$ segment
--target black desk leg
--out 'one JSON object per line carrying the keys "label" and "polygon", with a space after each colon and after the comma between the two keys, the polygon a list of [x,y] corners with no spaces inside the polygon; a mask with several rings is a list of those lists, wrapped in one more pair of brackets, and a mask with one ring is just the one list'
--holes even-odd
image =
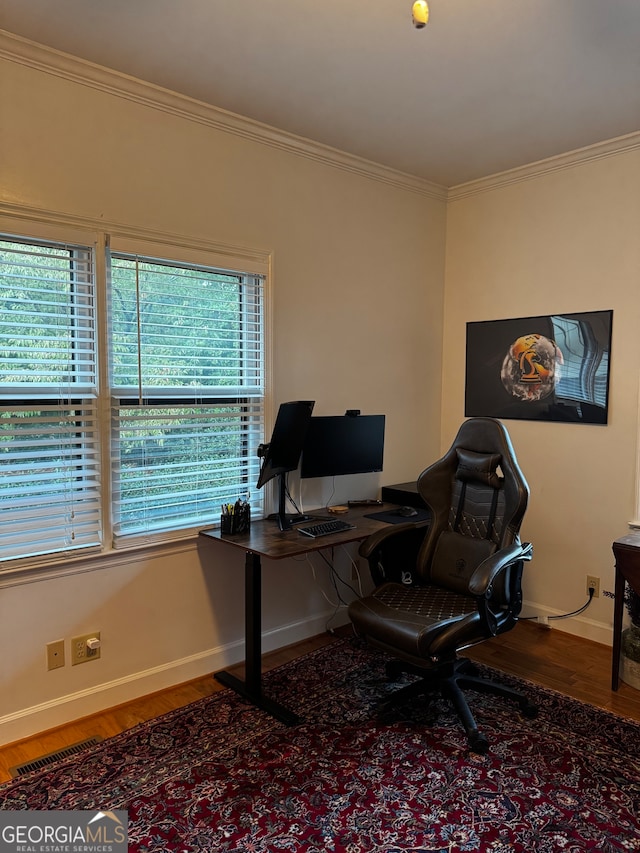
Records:
{"label": "black desk leg", "polygon": [[215,678],[222,684],[232,689],[244,698],[287,725],[295,725],[300,722],[300,718],[283,706],[262,695],[261,672],[261,555],[248,551],[245,560],[245,681],[224,670],[215,674]]}
{"label": "black desk leg", "polygon": [[621,639],[623,616],[623,610],[625,587],[625,578],[620,568],[616,564],[615,575],[614,599],[613,637],[612,658],[612,690],[617,692],[619,685],[619,674],[621,643]]}

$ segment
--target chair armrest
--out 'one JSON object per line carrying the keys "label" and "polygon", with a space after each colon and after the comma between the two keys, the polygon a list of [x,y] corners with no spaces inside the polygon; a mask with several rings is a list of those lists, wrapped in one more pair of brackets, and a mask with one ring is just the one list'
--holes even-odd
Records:
{"label": "chair armrest", "polygon": [[394,524],[377,531],[364,540],[359,549],[359,555],[367,560],[372,578],[376,586],[386,581],[409,583],[416,569],[418,553],[430,525],[417,525],[408,521],[407,523]]}
{"label": "chair armrest", "polygon": [[[469,589],[476,598],[479,618],[488,636],[494,636],[515,626],[522,604],[522,596],[520,582],[523,561],[530,560],[534,549],[530,543],[523,544],[518,541],[506,548],[500,550],[482,562],[475,570],[470,580]],[[506,600],[501,596],[494,597],[494,582],[498,576],[506,572],[513,567],[514,571],[505,579]]]}
{"label": "chair armrest", "polygon": [[469,592],[476,596],[485,596],[495,578],[511,564],[524,560],[531,560],[533,552],[533,546],[529,543],[514,542],[511,546],[499,550],[479,564],[471,576],[469,583]]}
{"label": "chair armrest", "polygon": [[402,535],[408,531],[415,529],[415,525],[411,523],[399,523],[383,528],[368,536],[361,544],[358,551],[359,555],[366,559],[370,558],[374,552],[391,540],[395,536]]}

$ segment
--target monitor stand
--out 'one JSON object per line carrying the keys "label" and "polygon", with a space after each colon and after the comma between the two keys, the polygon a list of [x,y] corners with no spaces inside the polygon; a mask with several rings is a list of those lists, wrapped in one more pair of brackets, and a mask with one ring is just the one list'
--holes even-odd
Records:
{"label": "monitor stand", "polygon": [[286,473],[277,474],[278,486],[278,512],[268,515],[268,520],[277,520],[281,531],[286,531],[292,529],[294,524],[313,519],[312,517],[301,513],[289,514],[285,513],[286,499]]}
{"label": "monitor stand", "polygon": [[330,520],[331,517],[321,513],[316,513],[312,515],[304,513],[300,513],[286,514],[285,509],[287,496],[286,481],[286,474],[277,474],[278,501],[278,512],[272,513],[266,516],[266,520],[271,521],[277,521],[281,531],[287,531],[293,528],[294,525],[302,522],[324,520]]}

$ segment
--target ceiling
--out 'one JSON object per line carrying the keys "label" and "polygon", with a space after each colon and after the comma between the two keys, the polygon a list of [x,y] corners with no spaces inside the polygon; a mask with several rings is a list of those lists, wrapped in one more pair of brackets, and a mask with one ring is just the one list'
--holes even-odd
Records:
{"label": "ceiling", "polygon": [[431,19],[422,31],[411,24],[411,0],[89,0],[0,0],[0,28],[5,30],[300,136],[449,187],[640,130],[640,0],[430,0]]}

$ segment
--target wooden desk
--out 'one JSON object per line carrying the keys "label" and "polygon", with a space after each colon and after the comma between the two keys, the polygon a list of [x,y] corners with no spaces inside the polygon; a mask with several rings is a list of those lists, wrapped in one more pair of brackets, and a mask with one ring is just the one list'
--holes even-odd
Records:
{"label": "wooden desk", "polygon": [[[302,535],[295,529],[281,532],[276,521],[261,520],[252,522],[249,532],[236,535],[222,535],[219,528],[201,531],[200,535],[212,541],[243,549],[245,553],[245,677],[244,681],[224,670],[215,674],[215,678],[287,725],[295,725],[300,719],[290,710],[263,695],[261,673],[261,557],[277,560],[306,554],[365,539],[372,533],[387,526],[385,522],[365,517],[370,514],[393,509],[395,505],[385,504],[378,507],[353,508],[347,513],[334,517],[356,525],[355,529],[314,539]],[[328,514],[323,510],[316,510],[315,514],[324,518]],[[410,518],[402,520],[410,522]]]}
{"label": "wooden desk", "polygon": [[615,588],[612,663],[612,687],[614,691],[618,689],[622,626],[624,603],[625,581],[627,581],[633,590],[640,594],[640,531],[633,531],[613,542],[613,550],[615,557]]}

